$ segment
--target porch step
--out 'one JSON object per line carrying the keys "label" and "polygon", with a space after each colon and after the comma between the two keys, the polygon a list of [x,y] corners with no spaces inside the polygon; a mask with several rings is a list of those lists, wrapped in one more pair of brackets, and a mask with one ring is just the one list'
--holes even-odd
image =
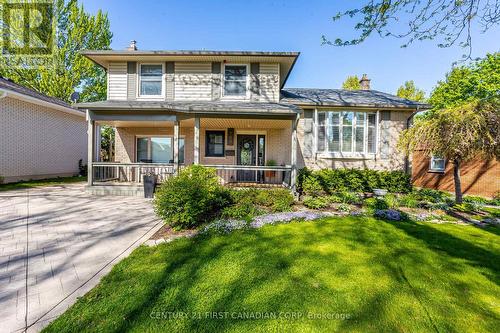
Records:
{"label": "porch step", "polygon": [[131,196],[144,197],[144,192],[143,185],[96,185],[90,186],[86,185],[86,193],[93,195],[104,196]]}

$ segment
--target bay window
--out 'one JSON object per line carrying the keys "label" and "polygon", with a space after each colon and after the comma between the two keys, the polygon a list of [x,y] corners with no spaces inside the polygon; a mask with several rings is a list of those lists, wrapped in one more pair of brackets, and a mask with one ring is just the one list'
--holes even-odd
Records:
{"label": "bay window", "polygon": [[[136,158],[137,162],[156,163],[173,163],[173,137],[138,137],[136,147]],[[184,138],[179,138],[179,163],[184,163]]]}
{"label": "bay window", "polygon": [[341,153],[346,155],[365,154],[374,154],[376,149],[376,113],[358,112],[318,111],[317,144],[317,151],[320,153]]}
{"label": "bay window", "polygon": [[139,87],[140,96],[162,96],[162,88],[163,68],[163,64],[140,64]]}

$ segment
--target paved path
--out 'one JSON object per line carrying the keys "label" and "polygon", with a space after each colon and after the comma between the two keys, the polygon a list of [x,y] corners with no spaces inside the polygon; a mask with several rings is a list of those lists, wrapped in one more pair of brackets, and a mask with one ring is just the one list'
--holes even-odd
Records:
{"label": "paved path", "polygon": [[76,298],[82,295],[96,285],[100,278],[110,271],[111,267],[152,235],[161,226],[154,214],[151,203],[145,199],[132,197],[100,197],[87,195],[82,184],[0,192],[0,332],[24,331],[27,320],[28,331],[38,331],[75,302]]}

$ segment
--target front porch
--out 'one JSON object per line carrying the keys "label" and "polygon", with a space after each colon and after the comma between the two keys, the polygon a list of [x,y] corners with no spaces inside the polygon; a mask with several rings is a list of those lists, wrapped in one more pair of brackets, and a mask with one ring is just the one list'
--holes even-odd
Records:
{"label": "front porch", "polygon": [[[295,190],[297,151],[297,125],[299,113],[282,115],[256,114],[242,116],[238,114],[198,114],[190,115],[174,112],[157,112],[138,110],[123,111],[93,110],[88,112],[89,153],[88,158],[88,191],[95,194],[142,195],[143,175],[155,174],[158,184],[174,175],[181,169],[192,164],[199,164],[215,168],[221,184],[234,187],[285,187]],[[98,128],[104,125],[113,126],[115,130],[115,162],[99,162],[96,146],[100,141]]]}

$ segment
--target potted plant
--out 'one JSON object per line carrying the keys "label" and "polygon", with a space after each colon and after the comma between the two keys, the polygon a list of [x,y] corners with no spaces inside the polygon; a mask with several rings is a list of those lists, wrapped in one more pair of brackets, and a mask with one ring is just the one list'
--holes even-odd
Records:
{"label": "potted plant", "polygon": [[143,175],[144,198],[153,198],[156,185],[156,178],[155,174],[151,172],[148,172]]}
{"label": "potted plant", "polygon": [[[266,170],[265,173],[265,177],[267,178],[271,178],[275,177],[276,173],[276,171],[272,170]],[[266,161],[266,166],[277,166],[277,162],[274,160],[271,159]]]}

